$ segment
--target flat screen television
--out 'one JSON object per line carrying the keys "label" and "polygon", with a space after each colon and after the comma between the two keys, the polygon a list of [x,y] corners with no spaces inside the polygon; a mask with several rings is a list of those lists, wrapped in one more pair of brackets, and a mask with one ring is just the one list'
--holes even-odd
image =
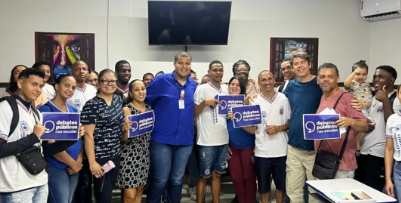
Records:
{"label": "flat screen television", "polygon": [[227,45],[229,32],[231,8],[231,2],[227,1],[224,2],[208,1],[148,1],[148,19],[149,45],[223,45]]}

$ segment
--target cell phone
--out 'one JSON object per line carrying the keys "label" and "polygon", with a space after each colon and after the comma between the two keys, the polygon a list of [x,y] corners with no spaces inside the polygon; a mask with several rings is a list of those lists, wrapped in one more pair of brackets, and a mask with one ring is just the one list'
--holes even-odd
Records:
{"label": "cell phone", "polygon": [[[108,162],[101,167],[103,171],[103,173],[107,173],[108,172],[114,168],[115,168],[115,166],[114,161],[113,163],[110,159]],[[96,175],[95,176],[96,178],[100,178],[100,176]]]}

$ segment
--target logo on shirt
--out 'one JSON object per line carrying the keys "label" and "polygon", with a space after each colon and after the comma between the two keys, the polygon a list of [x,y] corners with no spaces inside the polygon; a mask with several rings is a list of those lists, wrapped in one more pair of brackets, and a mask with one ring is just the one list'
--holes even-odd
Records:
{"label": "logo on shirt", "polygon": [[377,110],[377,112],[383,112],[383,107],[379,107]]}
{"label": "logo on shirt", "polygon": [[74,107],[78,109],[80,109],[81,105],[81,101],[79,99],[75,99],[74,102]]}
{"label": "logo on shirt", "polygon": [[284,108],[282,106],[279,111],[279,114],[282,115],[283,115],[284,111]]}
{"label": "logo on shirt", "polygon": [[28,123],[25,121],[20,121],[20,127],[21,131],[28,131]]}

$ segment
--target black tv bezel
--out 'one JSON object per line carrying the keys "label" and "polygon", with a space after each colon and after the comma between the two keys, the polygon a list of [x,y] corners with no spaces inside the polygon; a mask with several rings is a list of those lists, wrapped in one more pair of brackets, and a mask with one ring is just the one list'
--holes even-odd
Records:
{"label": "black tv bezel", "polygon": [[[148,0],[148,24],[147,22],[148,28],[148,45],[151,46],[208,46],[213,45],[217,46],[222,45],[220,46],[228,45],[229,34],[230,32],[231,17],[232,1],[170,1],[152,0]],[[198,2],[206,2],[211,3],[209,2],[216,3],[223,3],[221,2],[229,3],[230,5],[229,21],[228,26],[227,43],[223,44],[220,43],[216,44],[211,43],[199,44],[183,44],[185,43],[179,44],[151,44],[150,42],[149,33],[150,29],[149,18],[149,2],[191,2],[189,3]]]}

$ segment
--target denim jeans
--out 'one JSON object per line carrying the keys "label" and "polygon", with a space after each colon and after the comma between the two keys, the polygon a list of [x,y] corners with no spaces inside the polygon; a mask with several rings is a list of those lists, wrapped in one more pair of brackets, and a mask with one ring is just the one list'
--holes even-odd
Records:
{"label": "denim jeans", "polygon": [[393,177],[394,181],[393,179],[394,184],[396,197],[401,197],[401,163],[399,162],[395,162],[394,166]]}
{"label": "denim jeans", "polygon": [[179,203],[181,200],[181,195],[183,183],[182,181],[187,163],[192,150],[193,145],[175,145],[165,144],[153,141],[151,141],[150,146],[150,162],[149,185],[147,197],[147,203],[160,203],[163,192],[168,182],[167,191],[167,201],[170,203]]}
{"label": "denim jeans", "polygon": [[74,192],[77,186],[79,174],[69,175],[67,171],[54,167],[52,164],[48,163],[46,167],[46,172],[48,173],[48,177],[49,181],[48,182],[49,190],[48,203],[71,203],[73,199]]}
{"label": "denim jeans", "polygon": [[1,203],[45,203],[47,202],[48,194],[48,186],[46,183],[45,185],[32,188],[16,192],[8,193],[0,193],[0,195]]}

